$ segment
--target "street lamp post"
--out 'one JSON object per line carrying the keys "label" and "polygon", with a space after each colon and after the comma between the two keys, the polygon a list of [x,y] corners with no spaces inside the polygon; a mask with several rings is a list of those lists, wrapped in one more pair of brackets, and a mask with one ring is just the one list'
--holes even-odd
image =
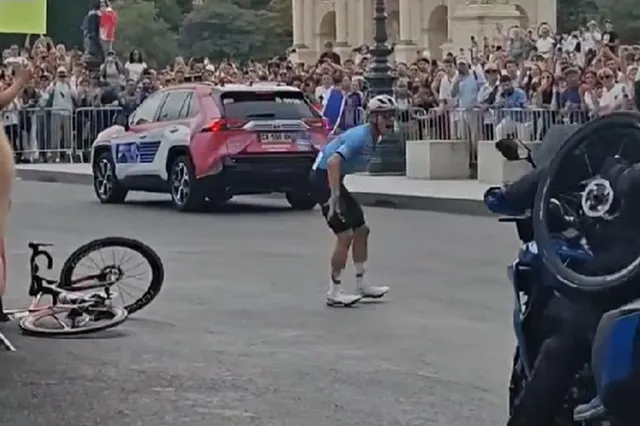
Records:
{"label": "street lamp post", "polygon": [[[370,97],[383,94],[393,95],[393,88],[394,80],[389,63],[389,56],[393,51],[388,42],[386,5],[384,0],[375,0],[374,29],[374,44],[370,52],[372,56],[372,63],[367,76]],[[405,174],[405,163],[404,144],[400,135],[394,132],[381,140],[372,155],[369,170],[369,174]]]}

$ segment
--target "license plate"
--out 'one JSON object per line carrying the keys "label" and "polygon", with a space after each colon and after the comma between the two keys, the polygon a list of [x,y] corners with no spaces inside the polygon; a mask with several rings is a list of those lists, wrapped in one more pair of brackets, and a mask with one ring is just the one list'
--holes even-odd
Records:
{"label": "license plate", "polygon": [[286,133],[260,133],[260,141],[263,143],[293,143],[293,135]]}

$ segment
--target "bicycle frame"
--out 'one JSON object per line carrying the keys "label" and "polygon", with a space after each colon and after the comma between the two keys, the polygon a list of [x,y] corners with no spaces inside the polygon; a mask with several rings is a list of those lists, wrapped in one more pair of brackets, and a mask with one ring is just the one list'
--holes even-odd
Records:
{"label": "bicycle frame", "polygon": [[[20,319],[32,314],[50,310],[55,318],[55,311],[64,312],[74,308],[83,308],[96,302],[87,295],[77,293],[95,289],[107,289],[115,282],[110,281],[76,287],[71,292],[58,287],[59,282],[39,275],[40,268],[37,262],[40,257],[44,257],[46,261],[46,268],[50,271],[53,267],[53,258],[50,253],[42,248],[51,246],[52,244],[35,243],[31,242],[27,245],[32,252],[30,259],[30,279],[29,294],[32,299],[28,308],[2,310],[3,314],[12,320]],[[75,280],[70,284],[76,284],[96,280],[102,277],[101,273],[81,277]],[[0,343],[9,351],[17,351],[10,341],[0,332]],[[68,299],[73,299],[75,303],[58,303],[60,296],[74,295]],[[52,303],[44,305],[40,304],[43,297],[48,295],[52,297]]]}

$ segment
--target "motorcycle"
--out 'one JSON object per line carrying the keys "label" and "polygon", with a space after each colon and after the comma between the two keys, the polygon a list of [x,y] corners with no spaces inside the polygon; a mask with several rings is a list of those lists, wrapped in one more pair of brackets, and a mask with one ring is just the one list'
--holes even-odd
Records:
{"label": "motorcycle", "polygon": [[[594,121],[584,126],[561,143],[554,152],[546,153],[548,158],[536,158],[529,148],[515,140],[499,140],[495,146],[507,161],[528,161],[535,171],[536,179],[532,181],[532,190],[535,195],[533,206],[523,212],[511,210],[503,196],[503,187],[491,187],[485,192],[484,203],[492,212],[500,214],[499,222],[514,223],[522,245],[515,259],[507,268],[507,275],[513,286],[514,299],[513,320],[516,344],[509,387],[509,412],[526,385],[542,345],[563,319],[563,310],[575,296],[596,298],[628,287],[628,283],[640,273],[640,251],[637,259],[622,269],[601,276],[582,275],[575,266],[592,260],[596,254],[589,243],[599,225],[616,220],[630,196],[640,191],[640,144],[629,153],[633,157],[629,162],[620,155],[624,148],[614,151],[589,144],[602,140],[611,141],[612,132],[640,137],[640,115],[633,113],[619,113]],[[640,390],[640,298],[606,313],[601,319],[594,337],[591,360],[575,377],[554,425],[609,426],[640,425],[640,409],[633,398]],[[577,407],[592,400],[597,395],[604,406],[587,417],[574,414]],[[613,158],[622,178],[608,180],[600,168]],[[576,165],[581,156],[588,162],[598,156],[592,152],[602,152],[598,165]],[[576,182],[569,182],[567,169],[576,175]],[[540,279],[546,273],[555,278],[551,280]],[[585,179],[586,168],[592,174]]]}

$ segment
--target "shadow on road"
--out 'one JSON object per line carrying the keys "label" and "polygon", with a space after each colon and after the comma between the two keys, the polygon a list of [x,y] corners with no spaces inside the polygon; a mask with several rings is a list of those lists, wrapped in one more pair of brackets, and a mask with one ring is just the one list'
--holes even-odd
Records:
{"label": "shadow on road", "polygon": [[[217,214],[215,215],[241,214],[290,213],[295,212],[292,208],[286,205],[270,204],[268,200],[264,200],[268,203],[263,204],[259,204],[250,200],[240,198],[221,204],[207,203],[201,212],[189,213],[192,214]],[[126,205],[141,207],[146,209],[150,209],[171,211],[175,209],[170,201],[160,200],[132,200],[126,202]]]}

